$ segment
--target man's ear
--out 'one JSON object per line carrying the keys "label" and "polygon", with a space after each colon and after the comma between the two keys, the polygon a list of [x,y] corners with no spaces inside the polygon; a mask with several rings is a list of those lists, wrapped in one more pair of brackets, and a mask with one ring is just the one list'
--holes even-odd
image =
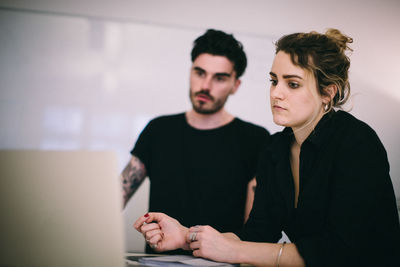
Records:
{"label": "man's ear", "polygon": [[322,100],[324,104],[328,104],[335,96],[337,92],[337,86],[334,84],[332,84],[324,88],[325,93],[322,97]]}
{"label": "man's ear", "polygon": [[230,94],[232,95],[235,94],[239,87],[241,83],[241,80],[240,79],[236,79],[234,86],[232,89]]}

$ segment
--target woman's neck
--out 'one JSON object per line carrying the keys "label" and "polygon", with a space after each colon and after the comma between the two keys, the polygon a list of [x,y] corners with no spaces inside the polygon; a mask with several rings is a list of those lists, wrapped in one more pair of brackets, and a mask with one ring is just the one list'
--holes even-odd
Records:
{"label": "woman's neck", "polygon": [[309,121],[302,125],[298,127],[292,127],[294,138],[293,142],[297,142],[297,145],[301,146],[302,144],[307,138],[314,129],[323,116],[324,114],[323,110],[322,110],[317,114]]}

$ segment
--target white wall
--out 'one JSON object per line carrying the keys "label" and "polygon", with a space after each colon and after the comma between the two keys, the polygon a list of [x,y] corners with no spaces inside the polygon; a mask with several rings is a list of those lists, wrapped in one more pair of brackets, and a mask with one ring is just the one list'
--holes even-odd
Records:
{"label": "white wall", "polygon": [[[127,0],[109,1],[0,1],[0,148],[16,148],[113,150],[118,152],[121,170],[128,160],[129,152],[141,130],[149,119],[157,115],[184,111],[190,107],[188,98],[189,54],[193,40],[208,28],[216,28],[231,32],[243,42],[249,61],[240,91],[228,101],[228,110],[242,118],[264,126],[274,133],[281,128],[273,124],[268,106],[268,73],[273,57],[273,41],[283,34],[299,31],[323,30],[329,27],[337,27],[354,38],[351,72],[351,82],[354,95],[352,113],[368,123],[376,130],[387,150],[391,167],[391,175],[397,196],[400,200],[400,145],[398,139],[400,135],[400,84],[397,80],[400,74],[400,50],[399,20],[400,4],[396,1],[301,1],[196,1],[192,0],[154,1]],[[132,222],[147,210],[148,186],[147,180],[124,211],[126,223],[127,250],[138,251],[143,249],[142,238],[131,229]]]}

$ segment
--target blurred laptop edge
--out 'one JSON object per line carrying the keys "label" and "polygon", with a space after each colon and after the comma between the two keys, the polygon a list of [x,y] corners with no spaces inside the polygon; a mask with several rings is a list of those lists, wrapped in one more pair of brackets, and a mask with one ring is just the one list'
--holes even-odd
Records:
{"label": "blurred laptop edge", "polygon": [[0,266],[124,266],[124,241],[122,215],[121,190],[119,184],[116,155],[112,152],[102,151],[52,151],[30,150],[0,150],[0,208],[1,216],[0,225],[1,229],[0,244]]}

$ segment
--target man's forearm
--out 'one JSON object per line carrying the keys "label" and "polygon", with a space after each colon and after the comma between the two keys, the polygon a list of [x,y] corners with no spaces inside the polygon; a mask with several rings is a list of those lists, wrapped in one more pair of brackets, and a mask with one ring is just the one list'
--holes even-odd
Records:
{"label": "man's forearm", "polygon": [[133,156],[130,161],[125,168],[122,173],[121,176],[123,191],[123,202],[124,208],[131,197],[137,190],[146,177],[146,170],[144,165],[138,158]]}

